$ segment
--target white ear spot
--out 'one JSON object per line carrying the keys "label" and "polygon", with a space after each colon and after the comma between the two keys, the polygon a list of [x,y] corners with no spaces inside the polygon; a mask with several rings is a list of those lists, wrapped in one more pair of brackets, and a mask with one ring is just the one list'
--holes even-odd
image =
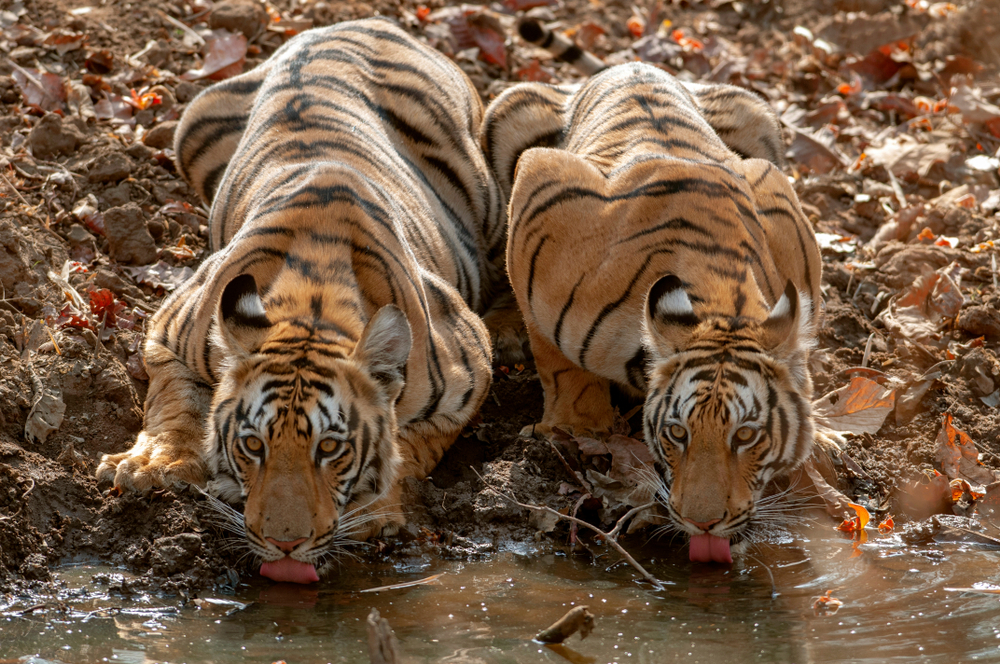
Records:
{"label": "white ear spot", "polygon": [[660,318],[674,316],[680,316],[693,314],[693,306],[685,291],[680,288],[666,292],[659,300],[656,305],[656,317]]}
{"label": "white ear spot", "polygon": [[790,311],[790,305],[789,298],[783,293],[781,297],[777,302],[769,315],[769,319],[778,319],[788,315]]}
{"label": "white ear spot", "polygon": [[248,318],[266,317],[266,313],[261,300],[258,294],[254,292],[247,292],[242,295],[237,302],[236,306],[236,310],[238,314]]}

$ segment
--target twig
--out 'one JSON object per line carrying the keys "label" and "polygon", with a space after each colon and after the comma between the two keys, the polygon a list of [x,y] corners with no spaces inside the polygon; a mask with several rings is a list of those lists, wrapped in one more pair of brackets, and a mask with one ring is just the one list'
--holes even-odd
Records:
{"label": "twig", "polygon": [[400,660],[398,642],[387,620],[381,617],[377,609],[372,608],[367,620],[367,627],[369,650],[369,656],[371,664],[399,664]]}
{"label": "twig", "polygon": [[568,474],[579,482],[583,487],[587,493],[592,493],[592,488],[588,481],[584,478],[582,474],[572,468],[553,442],[549,440],[550,447],[562,463]]}
{"label": "twig", "polygon": [[764,568],[768,575],[770,579],[771,585],[771,599],[775,599],[778,595],[774,578],[773,574],[768,566],[763,563],[755,557],[748,554],[747,553],[747,557],[754,561],[759,565]]}
{"label": "twig", "polygon": [[607,535],[608,538],[616,540],[622,527],[632,519],[635,515],[644,510],[655,506],[657,503],[655,500],[640,506],[635,507],[628,512],[619,519],[615,526]]}
{"label": "twig", "polygon": [[867,367],[869,360],[874,337],[876,333],[873,331],[870,335],[867,341],[861,364],[862,369]]}
{"label": "twig", "polygon": [[586,638],[593,631],[595,619],[593,614],[589,612],[589,606],[581,605],[572,609],[556,622],[535,636],[535,640],[546,644],[555,643],[561,643],[578,631],[581,635],[581,640]]}
{"label": "twig", "polygon": [[1,171],[0,176],[7,185],[15,194],[24,206],[31,207],[27,200],[23,197],[19,191],[7,178]]}
{"label": "twig", "polygon": [[907,207],[905,196],[899,183],[891,169],[886,169],[890,183],[890,184],[901,210]]}
{"label": "twig", "polygon": [[444,572],[421,579],[394,584],[360,590],[359,592],[363,593],[380,592],[384,591],[408,588],[432,583],[444,575],[445,573]]}
{"label": "twig", "polygon": [[172,25],[186,33],[190,37],[198,44],[202,46],[205,45],[205,41],[195,30],[178,20],[170,16],[165,12],[158,9],[157,11],[161,16],[161,17]]}
{"label": "twig", "polygon": [[[499,491],[487,485],[488,490],[522,508],[534,511],[541,511],[587,528],[599,535],[613,548],[635,569],[650,583],[658,590],[663,590],[666,582],[659,580],[653,576],[632,557],[615,539],[611,538],[609,533],[603,531],[599,528],[581,519],[563,514],[549,507],[522,503],[512,496]],[[616,525],[612,532],[619,530],[623,519],[630,516],[636,510],[630,510]]]}

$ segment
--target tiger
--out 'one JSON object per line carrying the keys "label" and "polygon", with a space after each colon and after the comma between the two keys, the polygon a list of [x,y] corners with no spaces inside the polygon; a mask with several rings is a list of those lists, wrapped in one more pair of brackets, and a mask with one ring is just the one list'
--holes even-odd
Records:
{"label": "tiger", "polygon": [[507,269],[525,324],[544,395],[542,421],[521,431],[524,436],[551,436],[556,429],[579,435],[607,435],[614,422],[611,385],[643,403],[643,430],[669,527],[689,536],[691,560],[727,562],[748,546],[766,485],[799,466],[814,447],[809,354],[815,343],[822,261],[816,238],[782,169],[781,129],[771,108],[751,93],[732,86],[682,83],[661,68],[638,62],[605,68],[576,86],[524,82],[510,87],[488,106],[481,140],[504,195],[509,195]]}
{"label": "tiger", "polygon": [[142,430],[131,450],[104,456],[96,475],[122,489],[143,492],[184,482],[202,487],[225,501],[242,504],[247,546],[262,562],[260,574],[278,581],[312,582],[327,572],[345,541],[392,535],[405,520],[399,512],[401,479],[426,477],[481,406],[492,377],[490,335],[480,315],[504,280],[505,220],[499,190],[477,141],[485,109],[471,82],[456,64],[385,19],[372,18],[306,31],[292,38],[256,69],[206,88],[186,109],[175,132],[176,170],[208,204],[211,256],[165,302],[150,322],[144,354],[150,380]]}

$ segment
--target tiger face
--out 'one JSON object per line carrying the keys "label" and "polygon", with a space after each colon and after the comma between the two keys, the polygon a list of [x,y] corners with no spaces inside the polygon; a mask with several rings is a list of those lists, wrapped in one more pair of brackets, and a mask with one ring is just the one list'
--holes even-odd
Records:
{"label": "tiger face", "polygon": [[244,502],[245,535],[251,551],[263,561],[260,573],[276,580],[315,581],[322,567],[350,537],[368,536],[366,527],[377,514],[366,508],[384,496],[396,482],[400,460],[394,404],[403,386],[403,375],[411,343],[409,323],[399,309],[391,305],[382,308],[370,319],[355,346],[311,340],[295,322],[270,323],[251,276],[245,275],[233,280],[223,294],[219,312],[220,328],[218,343],[225,344],[234,357],[217,388],[209,419],[208,441],[215,478],[213,489],[224,499]]}
{"label": "tiger face", "polygon": [[731,562],[731,546],[744,541],[757,513],[757,505],[769,480],[795,468],[810,450],[813,436],[810,405],[811,381],[805,363],[811,340],[811,302],[790,283],[765,321],[717,317],[698,318],[680,280],[671,274],[654,283],[647,296],[645,334],[653,359],[644,411],[644,434],[669,497],[663,503],[676,529],[691,535],[691,560]]}

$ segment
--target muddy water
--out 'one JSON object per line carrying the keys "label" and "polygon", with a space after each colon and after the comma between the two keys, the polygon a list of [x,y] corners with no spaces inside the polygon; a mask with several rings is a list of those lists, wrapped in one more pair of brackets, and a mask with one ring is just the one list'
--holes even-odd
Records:
{"label": "muddy water", "polygon": [[[731,567],[687,563],[684,551],[663,544],[642,550],[639,558],[667,585],[660,591],[637,581],[631,569],[605,554],[597,566],[559,554],[504,552],[484,562],[457,562],[418,557],[379,567],[346,563],[337,579],[305,588],[250,579],[233,594],[208,595],[196,602],[149,596],[124,597],[108,588],[121,585],[122,572],[78,565],[58,572],[67,589],[40,608],[45,598],[9,596],[0,600],[0,655],[4,661],[88,663],[105,661],[138,664],[150,662],[368,662],[365,619],[373,606],[392,623],[408,661],[482,663],[533,662],[939,662],[1000,661],[1000,595],[962,593],[945,588],[1000,585],[997,552],[963,544],[904,545],[896,536],[877,537],[857,549],[824,524],[805,527],[778,543],[762,545]],[[563,655],[531,641],[531,636],[577,604],[586,604],[597,617],[595,632],[584,641],[572,636]],[[816,615],[813,599],[829,589],[844,603],[836,615]],[[444,572],[433,584],[375,593],[359,593],[363,589],[419,579]]]}

